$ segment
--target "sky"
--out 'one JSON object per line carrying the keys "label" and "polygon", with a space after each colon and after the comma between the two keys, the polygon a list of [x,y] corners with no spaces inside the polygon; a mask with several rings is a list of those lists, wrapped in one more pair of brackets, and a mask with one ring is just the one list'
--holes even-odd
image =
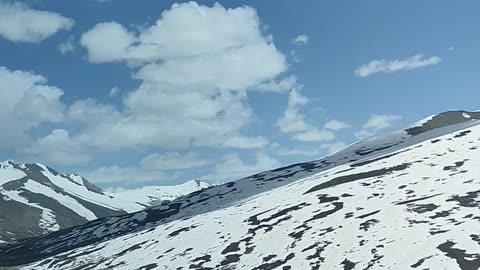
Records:
{"label": "sky", "polygon": [[148,185],[172,185],[195,179],[213,183],[232,181],[252,174],[297,162],[316,159],[364,138],[404,127],[430,115],[453,109],[478,110],[480,76],[476,67],[480,61],[479,2],[475,1],[310,1],[206,1],[192,2],[170,1],[97,0],[79,1],[45,0],[14,1],[0,0],[0,159],[21,162],[39,162],[63,172],[76,172],[104,188],[132,188]]}

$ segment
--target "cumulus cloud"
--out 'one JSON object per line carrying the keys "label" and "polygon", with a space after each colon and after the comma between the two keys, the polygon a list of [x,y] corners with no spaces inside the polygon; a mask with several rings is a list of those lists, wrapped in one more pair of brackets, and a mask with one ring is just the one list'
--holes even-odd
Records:
{"label": "cumulus cloud", "polygon": [[0,120],[2,128],[2,132],[0,132],[0,148],[15,148],[27,139],[26,133],[30,130],[39,126],[45,123],[57,123],[63,121],[64,117],[63,113],[65,107],[60,99],[64,92],[57,87],[46,85],[46,79],[39,75],[29,72],[8,70],[6,67],[0,67],[0,97]]}
{"label": "cumulus cloud", "polygon": [[67,40],[59,44],[58,47],[59,52],[63,55],[65,55],[69,53],[74,53],[76,49],[76,47],[75,40],[73,36],[70,36]]}
{"label": "cumulus cloud", "polygon": [[278,82],[273,80],[266,82],[260,84],[255,87],[258,90],[264,92],[284,92],[290,90],[294,88],[299,87],[296,76],[295,75],[291,75],[285,78],[284,78],[279,81]]}
{"label": "cumulus cloud", "polygon": [[102,166],[90,171],[83,172],[82,175],[93,181],[106,183],[113,182],[153,182],[172,181],[178,179],[184,175],[184,170],[202,167],[210,164],[213,160],[207,160],[202,158],[197,154],[193,152],[182,153],[176,152],[168,152],[164,153],[152,153],[142,158],[138,163],[127,166],[112,165],[106,166]]}
{"label": "cumulus cloud", "polygon": [[279,156],[318,156],[323,152],[321,149],[317,148],[311,148],[307,149],[299,148],[279,148],[279,149],[275,151],[275,154]]}
{"label": "cumulus cloud", "polygon": [[398,59],[392,60],[380,59],[382,60],[374,60],[366,64],[362,65],[355,70],[355,75],[362,78],[370,76],[379,73],[392,73],[405,70],[410,70],[439,64],[443,60],[437,56],[428,57],[428,58],[422,55],[418,54],[402,60]]}
{"label": "cumulus cloud", "polygon": [[[194,2],[174,4],[169,10],[163,11],[159,19],[155,24],[141,30],[137,33],[129,30],[115,22],[110,22],[98,24],[92,29],[84,34],[81,39],[81,44],[87,48],[90,61],[95,62],[125,61],[133,63],[149,63],[158,61],[181,60],[178,58],[188,58],[178,64],[187,65],[191,60],[210,63],[209,59],[216,60],[210,62],[233,61],[229,63],[247,64],[252,55],[260,56],[256,59],[260,64],[262,59],[269,60],[256,70],[266,69],[258,76],[271,72],[276,73],[285,68],[283,55],[278,52],[270,39],[262,34],[259,19],[254,9],[249,7],[242,7],[231,9],[226,9],[217,3],[213,7],[203,6]],[[233,57],[247,56],[247,62]],[[249,71],[242,69],[242,74]]]}
{"label": "cumulus cloud", "polygon": [[321,130],[314,128],[310,128],[306,130],[296,134],[294,134],[292,138],[296,140],[306,142],[323,141],[327,141],[332,140],[335,138],[335,134],[333,132],[326,130]]}
{"label": "cumulus cloud", "polygon": [[0,1],[0,36],[13,42],[38,43],[51,36],[61,30],[68,30],[73,26],[74,21],[59,14],[54,12],[31,9],[26,5],[18,3],[11,3],[7,1]]}
{"label": "cumulus cloud", "polygon": [[118,95],[121,91],[121,89],[120,88],[115,86],[114,88],[113,86],[109,92],[109,96],[113,98],[114,97],[118,96]]}
{"label": "cumulus cloud", "polygon": [[376,133],[370,130],[367,130],[363,129],[354,133],[355,138],[359,140],[361,140],[375,135]]}
{"label": "cumulus cloud", "polygon": [[354,134],[357,139],[362,139],[373,136],[374,135],[380,130],[392,127],[394,122],[399,120],[403,118],[402,117],[398,115],[375,114],[372,114],[367,121],[362,127],[362,129]]}
{"label": "cumulus cloud", "polygon": [[291,133],[304,131],[310,128],[305,119],[306,118],[299,110],[299,106],[307,104],[309,101],[309,99],[301,94],[298,89],[294,89],[290,91],[287,108],[281,118],[277,120],[276,126],[279,128],[281,132],[286,133]]}
{"label": "cumulus cloud", "polygon": [[125,166],[111,165],[109,166],[103,166],[95,169],[91,171],[82,172],[81,175],[92,181],[96,183],[106,183],[119,182],[132,183],[151,182],[155,182],[170,181],[178,179],[183,174],[180,172],[168,173],[163,171],[157,170],[145,170],[138,166]]}
{"label": "cumulus cloud", "polygon": [[290,53],[291,59],[295,62],[300,62],[301,59],[300,54],[297,50],[291,50]]}
{"label": "cumulus cloud", "polygon": [[330,154],[338,151],[344,149],[347,145],[343,142],[337,141],[337,142],[321,144],[323,145],[319,146],[323,149],[327,150],[327,154]]}
{"label": "cumulus cloud", "polygon": [[324,143],[314,147],[304,148],[296,147],[298,148],[280,148],[275,150],[275,154],[279,156],[314,156],[318,157],[323,155],[332,153],[342,149],[346,147],[346,143],[339,141],[329,143]]}
{"label": "cumulus cloud", "polygon": [[276,125],[281,132],[292,135],[292,139],[305,142],[320,141],[326,141],[334,139],[335,137],[334,133],[330,131],[322,129],[322,130],[315,127],[308,123],[304,114],[300,112],[300,107],[308,103],[309,99],[301,94],[297,88],[290,91],[287,109],[284,112],[282,117],[276,121]]}
{"label": "cumulus cloud", "polygon": [[159,154],[157,153],[151,154],[145,157],[140,161],[140,165],[142,169],[149,170],[180,170],[193,168],[202,167],[210,163],[211,161],[200,158],[198,155],[192,152],[189,152],[183,155],[177,152],[168,152],[170,153]]}
{"label": "cumulus cloud", "polygon": [[300,34],[302,35],[299,35],[292,40],[292,42],[296,45],[304,45],[308,44],[310,38],[308,38],[310,37],[304,34]]}
{"label": "cumulus cloud", "polygon": [[372,114],[367,121],[363,126],[364,129],[367,129],[378,130],[391,127],[394,121],[400,120],[402,117],[398,115]]}
{"label": "cumulus cloud", "polygon": [[281,166],[280,162],[264,153],[256,153],[256,159],[254,163],[247,163],[242,160],[238,155],[234,154],[229,154],[224,157],[222,162],[216,165],[213,173],[205,176],[201,177],[202,180],[213,182],[225,182],[237,180],[260,172],[269,170],[277,168]]}
{"label": "cumulus cloud", "polygon": [[127,48],[136,41],[136,37],[121,25],[115,22],[107,22],[105,23],[100,23],[96,25],[90,30],[82,35],[80,42],[81,45],[87,48],[88,52],[88,58],[90,62],[97,63],[116,61],[122,60],[125,56],[127,52]]}
{"label": "cumulus cloud", "polygon": [[[97,110],[100,114],[90,123],[86,123],[83,134],[79,134],[80,139],[96,147],[113,150],[127,147],[152,146],[170,149],[181,149],[193,146],[208,146],[250,148],[258,148],[267,144],[268,140],[263,137],[248,137],[241,132],[253,120],[253,112],[247,102],[247,91],[261,91],[280,92],[296,84],[296,77],[286,75],[281,81],[277,78],[287,70],[287,66],[284,55],[275,47],[271,37],[263,34],[260,21],[254,9],[249,7],[227,9],[219,4],[209,7],[190,2],[175,5],[163,12],[157,22],[140,29],[130,29],[116,22],[107,22],[98,24],[81,36],[80,43],[87,51],[89,61],[93,63],[122,62],[132,68],[134,78],[141,80],[141,85],[132,91],[124,93],[122,101],[123,107],[115,111],[112,116]],[[104,106],[81,102],[81,106]]]}
{"label": "cumulus cloud", "polygon": [[351,126],[346,123],[341,121],[335,120],[331,120],[324,124],[324,129],[328,129],[330,130],[337,131],[343,129],[349,128]]}
{"label": "cumulus cloud", "polygon": [[91,156],[86,152],[82,145],[72,140],[69,135],[68,131],[61,129],[55,129],[48,136],[41,138],[31,146],[22,150],[22,152],[29,154],[33,159],[42,161],[52,165],[68,166],[73,165],[82,165],[87,163],[91,160]]}
{"label": "cumulus cloud", "polygon": [[237,136],[229,137],[223,142],[222,146],[224,147],[233,148],[246,149],[257,148],[261,148],[265,146],[270,142],[264,137],[258,136],[260,137],[248,137],[239,135]]}

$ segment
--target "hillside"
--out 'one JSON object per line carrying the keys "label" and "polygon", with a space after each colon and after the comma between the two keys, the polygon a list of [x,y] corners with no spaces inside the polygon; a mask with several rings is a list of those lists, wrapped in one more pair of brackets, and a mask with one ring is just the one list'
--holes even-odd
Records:
{"label": "hillside", "polygon": [[480,201],[480,125],[478,113],[458,111],[444,113],[425,119],[406,129],[367,139],[321,159],[264,172],[233,182],[201,190],[167,203],[134,213],[99,219],[78,227],[71,228],[5,246],[0,249],[0,266],[22,266],[27,269],[292,269],[480,269],[480,233],[478,229]]}

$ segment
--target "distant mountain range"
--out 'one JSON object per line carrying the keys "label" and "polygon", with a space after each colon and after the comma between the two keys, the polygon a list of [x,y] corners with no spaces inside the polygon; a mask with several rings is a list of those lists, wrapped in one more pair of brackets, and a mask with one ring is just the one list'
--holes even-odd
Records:
{"label": "distant mountain range", "polygon": [[[171,201],[133,213],[98,219],[82,225],[0,246],[0,266],[18,269],[178,269],[224,269],[280,270],[323,269],[452,269],[475,270],[480,268],[480,112],[452,111],[426,118],[405,129],[366,139],[323,158],[256,174],[237,181],[199,190]],[[88,187],[77,178],[71,180],[90,192],[99,194],[95,187]],[[46,168],[38,166],[42,175],[55,175]],[[116,209],[101,206],[112,211],[126,211],[118,204]],[[9,172],[16,178],[22,175]]]}
{"label": "distant mountain range", "polygon": [[44,165],[38,163],[26,164],[19,164],[12,161],[0,162],[0,242],[9,242],[83,224],[89,221],[108,216],[116,216],[141,210],[166,200],[171,200],[175,198],[210,186],[206,183],[193,180],[178,186],[159,187],[153,186],[139,189],[127,190],[117,193],[107,193],[84,178],[75,174],[62,174]]}

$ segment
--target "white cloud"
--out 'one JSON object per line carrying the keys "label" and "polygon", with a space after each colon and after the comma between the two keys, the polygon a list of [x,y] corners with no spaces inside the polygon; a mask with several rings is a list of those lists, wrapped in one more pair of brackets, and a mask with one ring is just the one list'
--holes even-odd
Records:
{"label": "white cloud", "polygon": [[273,80],[259,84],[259,85],[255,86],[256,89],[263,92],[284,92],[292,89],[299,86],[295,75],[291,75],[277,82]]}
{"label": "white cloud", "polygon": [[335,138],[333,132],[326,130],[321,130],[309,124],[306,120],[306,116],[299,111],[299,107],[308,103],[309,99],[301,94],[298,89],[294,88],[290,92],[287,109],[284,112],[282,117],[276,121],[276,125],[282,133],[292,134],[292,139],[300,141],[308,142],[315,141],[322,141],[331,140]]}
{"label": "white cloud", "polygon": [[113,87],[109,92],[109,96],[113,98],[114,97],[118,96],[119,92],[120,94],[121,89],[118,87]]}
{"label": "white cloud", "polygon": [[13,42],[37,43],[53,35],[61,30],[69,30],[74,24],[73,20],[65,17],[57,13],[32,9],[23,4],[17,3],[12,3],[1,1],[0,4],[0,36]]}
{"label": "white cloud", "polygon": [[42,161],[48,164],[65,166],[74,165],[80,165],[88,163],[91,159],[90,155],[86,153],[84,148],[79,144],[70,138],[68,131],[61,129],[55,129],[48,136],[41,138],[32,146],[22,150],[24,152],[32,156],[33,159]]}
{"label": "white cloud", "polygon": [[[241,130],[253,121],[253,113],[247,102],[247,91],[283,91],[297,82],[294,76],[287,76],[281,81],[276,78],[288,70],[284,55],[276,49],[272,38],[263,34],[260,22],[254,9],[249,7],[226,9],[219,4],[209,7],[190,2],[181,4],[174,4],[171,9],[164,11],[156,23],[138,30],[130,30],[115,22],[110,22],[98,24],[82,35],[80,43],[87,49],[89,61],[93,63],[116,62],[124,62],[133,69],[134,78],[142,81],[138,88],[123,95],[122,107],[114,112],[113,116],[100,112],[101,116],[91,117],[92,121],[86,124],[82,134],[78,135],[79,139],[95,147],[112,150],[128,147],[144,147],[153,146],[168,149],[181,149],[193,146],[208,146],[250,148],[258,148],[267,144],[268,140],[263,137],[246,137]],[[98,107],[98,105],[83,103],[84,107]]]}
{"label": "white cloud", "polygon": [[376,134],[375,132],[369,130],[365,130],[363,129],[359,131],[354,133],[355,138],[358,138],[356,139],[361,140],[372,136]]}
{"label": "white cloud", "polygon": [[317,148],[302,149],[300,148],[289,148],[291,149],[285,148],[281,148],[277,150],[276,149],[275,154],[279,156],[318,156],[323,152],[321,149]]}
{"label": "white cloud", "polygon": [[212,162],[207,160],[199,158],[194,152],[189,152],[183,155],[177,152],[168,152],[170,153],[159,154],[157,153],[151,154],[143,158],[140,162],[140,167],[146,170],[182,170],[192,168],[202,167]]}
{"label": "white cloud", "polygon": [[58,49],[62,55],[65,55],[69,53],[74,53],[76,49],[75,40],[73,36],[70,36],[67,40],[63,42],[58,45]]}
{"label": "white cloud", "polygon": [[303,34],[299,35],[291,41],[296,45],[304,45],[308,44],[309,40],[309,36],[305,35],[306,34]]}
{"label": "white cloud", "polygon": [[327,150],[327,154],[330,154],[338,151],[344,149],[347,145],[343,142],[338,141],[336,142],[330,143],[326,143],[321,145],[320,148],[325,149]]}
{"label": "white cloud", "polygon": [[410,70],[438,64],[443,60],[437,56],[426,58],[422,55],[418,54],[402,60],[397,59],[393,60],[384,60],[386,59],[378,60],[374,60],[368,63],[361,66],[355,70],[355,75],[359,77],[367,77],[379,73],[391,73],[400,71],[405,70]]}
{"label": "white cloud", "polygon": [[389,115],[381,114],[383,115],[376,114],[372,114],[362,128],[364,129],[368,129],[377,130],[384,129],[392,126],[393,122],[394,122],[401,119],[402,117],[398,115]]}
{"label": "white cloud", "polygon": [[106,104],[101,103],[95,99],[89,98],[88,99],[78,100],[76,101],[68,108],[67,113],[68,119],[78,122],[82,123],[86,123],[96,125],[103,123],[112,123],[122,118],[123,114],[118,111],[114,106]]}
{"label": "white cloud", "polygon": [[398,115],[372,114],[364,125],[363,125],[361,130],[355,133],[354,134],[355,137],[360,140],[374,135],[380,130],[392,127],[394,122],[399,120],[403,118],[402,117]]}
{"label": "white cloud", "polygon": [[309,125],[306,123],[305,116],[299,112],[299,106],[307,104],[310,100],[306,97],[301,95],[298,89],[294,89],[290,91],[287,109],[285,111],[283,116],[277,121],[276,125],[280,130],[281,132],[286,133],[291,133],[304,131],[309,129]]}
{"label": "white cloud", "polygon": [[299,52],[297,50],[293,50],[293,48],[290,52],[291,59],[295,62],[300,62],[301,58]]}
{"label": "white cloud", "polygon": [[165,153],[152,153],[142,158],[138,164],[134,164],[127,166],[112,165],[108,166],[102,166],[93,170],[82,172],[81,174],[92,181],[105,183],[112,182],[157,182],[177,180],[178,179],[185,174],[185,170],[202,167],[211,163],[212,161],[201,158],[199,155],[193,152],[182,153],[174,152],[169,152]]}
{"label": "white cloud", "polygon": [[332,132],[327,130],[321,130],[314,128],[309,128],[309,129],[293,135],[293,139],[304,142],[325,141],[329,141],[334,139],[336,135]]}
{"label": "white cloud", "polygon": [[[240,68],[246,64],[251,67],[252,56],[258,56],[256,63],[261,63],[254,71],[241,69],[242,73],[254,73],[259,71],[259,77],[267,73],[277,73],[285,69],[284,56],[277,51],[270,38],[263,36],[258,18],[255,9],[248,7],[242,7],[231,9],[226,9],[219,4],[209,7],[200,5],[194,2],[174,4],[171,9],[162,12],[160,19],[153,25],[142,29],[139,33],[131,32],[117,23],[113,22],[98,24],[82,36],[81,44],[86,47],[89,53],[89,59],[93,62],[125,61],[133,63],[144,63],[174,61],[169,65],[186,65],[193,66],[200,63],[203,65],[224,62],[241,64],[238,68],[232,67],[226,70],[224,74],[210,74],[216,76],[222,76]],[[247,56],[247,59],[238,59],[243,56]],[[263,59],[268,61],[262,64]]]}
{"label": "white cloud", "polygon": [[[179,93],[175,95],[168,95],[154,89],[141,89],[124,97],[124,102],[127,109],[122,112],[107,104],[102,104],[92,100],[83,100],[75,102],[71,107],[68,114],[70,118],[85,122],[85,126],[77,137],[82,141],[93,147],[108,150],[117,150],[121,148],[132,148],[157,146],[167,149],[181,149],[193,146],[222,146],[246,148],[247,146],[240,144],[248,139],[239,134],[239,130],[248,123],[251,117],[251,110],[242,101],[243,97],[237,94],[226,91],[219,93],[218,96],[206,99],[200,94],[193,92]],[[263,145],[264,139],[253,137],[251,141],[255,145]],[[241,142],[236,137],[243,138]]]}
{"label": "white cloud", "polygon": [[46,79],[43,77],[30,72],[18,71],[12,71],[4,67],[0,67],[0,121],[1,125],[0,140],[0,148],[16,148],[27,139],[26,132],[45,123],[57,123],[63,121],[64,117],[63,112],[65,107],[59,99],[63,94],[62,90],[56,87],[46,85]]}
{"label": "white cloud", "polygon": [[335,120],[330,120],[324,125],[324,129],[328,129],[330,130],[337,131],[343,129],[348,128],[351,126],[346,123],[341,121]]}
{"label": "white cloud", "polygon": [[279,156],[315,156],[319,157],[319,156],[332,153],[342,149],[346,147],[346,144],[342,142],[338,141],[337,142],[327,143],[321,144],[320,146],[305,148],[280,148],[277,150],[275,150],[275,154]]}
{"label": "white cloud", "polygon": [[129,183],[152,182],[170,181],[178,179],[182,174],[181,172],[167,173],[163,171],[157,170],[145,170],[137,166],[124,166],[113,165],[109,166],[103,166],[96,169],[92,171],[85,171],[80,174],[93,182],[98,183],[121,182]]}
{"label": "white cloud", "polygon": [[281,166],[280,162],[264,153],[257,153],[255,163],[250,164],[246,163],[242,160],[235,154],[231,154],[224,157],[223,162],[216,165],[213,173],[205,176],[201,177],[201,179],[211,182],[225,182],[237,180],[260,172],[269,170],[277,168]]}
{"label": "white cloud", "polygon": [[133,43],[137,41],[133,34],[129,33],[123,26],[115,22],[108,22],[106,23],[100,23],[96,25],[90,30],[82,35],[80,42],[81,45],[87,48],[89,60],[94,63],[98,63],[116,61],[122,60],[127,51],[127,48]]}
{"label": "white cloud", "polygon": [[265,137],[249,137],[238,135],[239,136],[235,136],[226,138],[226,139],[222,145],[224,147],[235,148],[244,149],[261,148],[266,146],[269,142]]}

